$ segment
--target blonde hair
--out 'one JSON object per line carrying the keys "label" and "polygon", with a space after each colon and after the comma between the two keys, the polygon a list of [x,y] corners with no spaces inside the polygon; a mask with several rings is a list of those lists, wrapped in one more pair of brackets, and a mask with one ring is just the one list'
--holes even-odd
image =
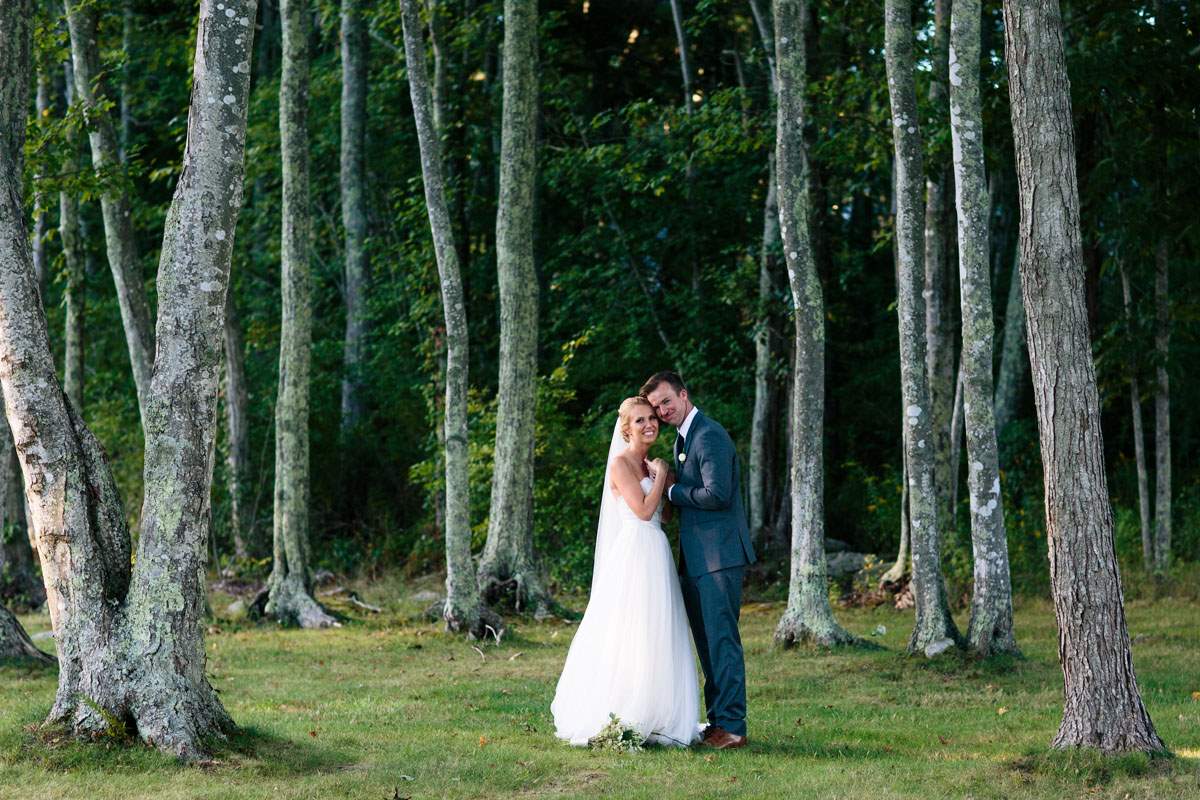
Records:
{"label": "blonde hair", "polygon": [[653,414],[653,407],[646,398],[639,396],[629,397],[622,401],[619,408],[619,430],[623,439],[628,442],[631,436],[631,418],[633,410],[639,406],[644,406],[651,409]]}

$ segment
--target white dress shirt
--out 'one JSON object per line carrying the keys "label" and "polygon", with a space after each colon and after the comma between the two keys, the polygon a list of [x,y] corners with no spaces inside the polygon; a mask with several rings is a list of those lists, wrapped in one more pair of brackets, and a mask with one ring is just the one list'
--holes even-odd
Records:
{"label": "white dress shirt", "polygon": [[[688,414],[678,429],[678,439],[685,439],[695,417],[698,412],[698,408],[694,406]],[[667,500],[672,501],[671,492],[674,487],[674,483],[667,491]],[[682,445],[681,450],[682,453]]]}

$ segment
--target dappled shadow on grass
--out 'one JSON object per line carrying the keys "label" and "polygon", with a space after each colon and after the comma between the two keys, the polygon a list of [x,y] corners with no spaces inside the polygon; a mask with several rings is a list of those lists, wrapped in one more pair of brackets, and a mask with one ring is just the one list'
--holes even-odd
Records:
{"label": "dappled shadow on grass", "polygon": [[138,774],[171,772],[193,768],[218,769],[229,767],[241,770],[249,769],[269,777],[312,774],[352,766],[357,760],[349,754],[314,741],[286,739],[254,728],[242,728],[225,740],[213,739],[204,743],[209,757],[191,764],[185,763],[146,744],[135,736],[101,735],[91,739],[82,739],[59,727],[44,728],[34,722],[24,726],[24,736],[18,741],[10,742],[0,755],[0,761],[12,759],[57,773]]}
{"label": "dappled shadow on grass", "polygon": [[352,754],[321,743],[314,737],[309,739],[290,739],[250,726],[240,729],[226,740],[211,742],[208,747],[212,757],[207,766],[214,767],[227,766],[252,769],[265,776],[303,775],[351,767],[358,761]]}
{"label": "dappled shadow on grass", "polygon": [[8,682],[17,679],[39,678],[57,674],[58,668],[57,662],[42,662],[25,659],[10,659],[0,658],[0,681]]}
{"label": "dappled shadow on grass", "polygon": [[1191,771],[1186,759],[1178,759],[1169,754],[1132,753],[1108,756],[1092,749],[1073,748],[1065,750],[1030,750],[1010,763],[1011,770],[1025,775],[1055,778],[1074,784],[1081,783],[1088,787],[1104,787],[1119,778],[1140,779],[1152,779]]}

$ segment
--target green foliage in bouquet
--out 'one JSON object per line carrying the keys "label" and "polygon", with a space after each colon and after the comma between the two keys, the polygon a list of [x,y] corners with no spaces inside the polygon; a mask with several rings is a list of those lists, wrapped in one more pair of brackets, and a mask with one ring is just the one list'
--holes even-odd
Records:
{"label": "green foliage in bouquet", "polygon": [[589,748],[602,751],[625,752],[640,752],[644,749],[645,739],[637,730],[623,723],[617,715],[610,713],[610,720],[599,732],[588,740]]}

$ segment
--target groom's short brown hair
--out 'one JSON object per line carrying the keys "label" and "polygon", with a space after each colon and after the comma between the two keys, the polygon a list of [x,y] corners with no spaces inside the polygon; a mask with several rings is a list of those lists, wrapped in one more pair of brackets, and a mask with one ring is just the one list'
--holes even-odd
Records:
{"label": "groom's short brown hair", "polygon": [[669,384],[676,394],[686,390],[686,387],[679,375],[671,371],[660,371],[651,376],[643,385],[640,390],[640,397],[646,397],[663,383]]}

